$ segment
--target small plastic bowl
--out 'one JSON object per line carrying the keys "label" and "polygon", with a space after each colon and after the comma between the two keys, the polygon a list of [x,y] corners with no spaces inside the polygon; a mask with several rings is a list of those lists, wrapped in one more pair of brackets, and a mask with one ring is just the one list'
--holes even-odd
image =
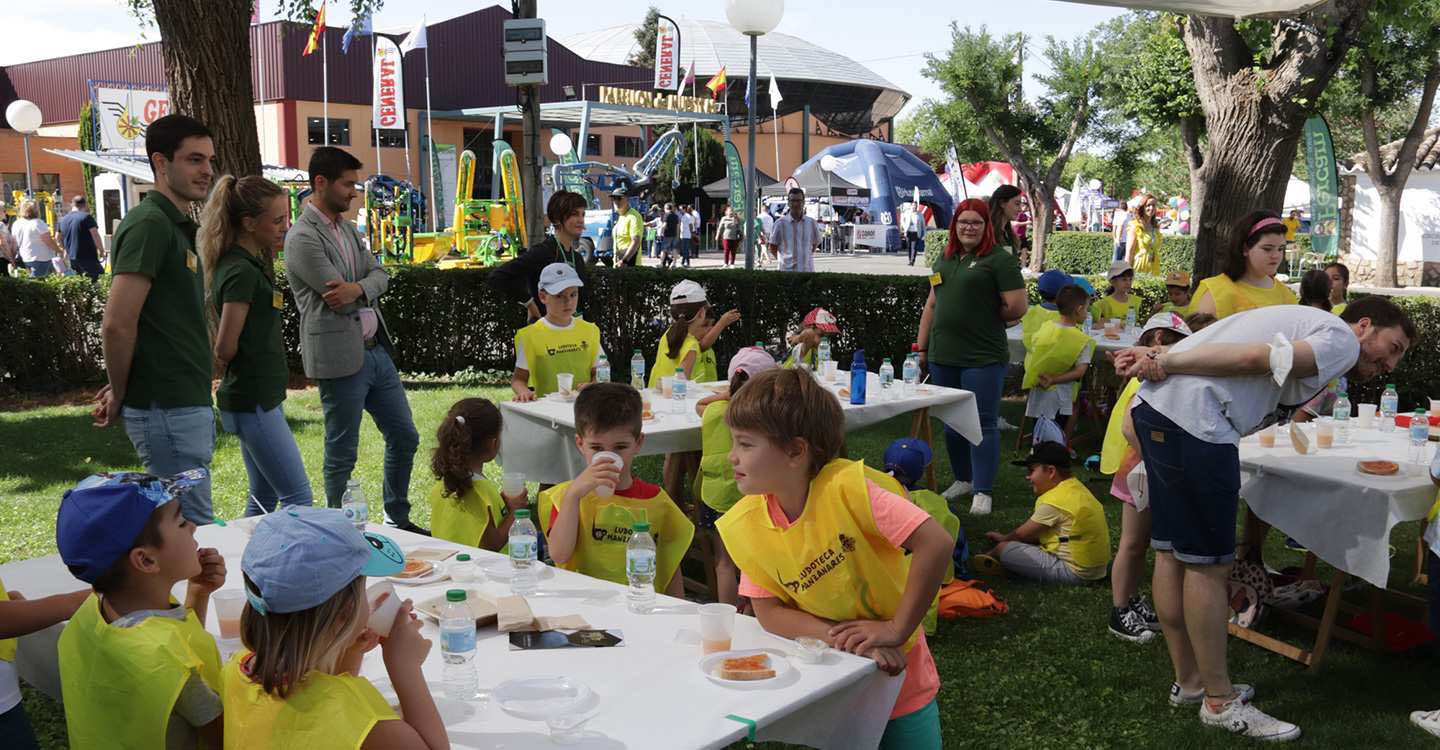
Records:
{"label": "small plastic bowl", "polygon": [[828,649],[827,643],[817,638],[809,637],[796,638],[796,648],[793,655],[798,661],[811,664],[820,663]]}

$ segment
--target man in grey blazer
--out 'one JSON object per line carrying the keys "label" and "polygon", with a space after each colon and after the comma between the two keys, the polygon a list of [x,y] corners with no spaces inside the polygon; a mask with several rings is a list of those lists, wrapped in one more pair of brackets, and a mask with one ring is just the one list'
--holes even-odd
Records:
{"label": "man in grey blazer", "polygon": [[368,411],[386,442],[382,491],[386,521],[400,529],[429,534],[409,521],[408,491],[413,462],[419,441],[406,394],[392,358],[392,342],[377,304],[388,285],[388,275],[363,245],[355,224],[343,217],[356,195],[360,162],[345,151],[329,146],[316,149],[308,163],[312,194],[287,235],[284,250],[287,275],[300,314],[302,360],[305,374],[316,381],[321,395],[325,425],[324,483],[328,506],[339,508],[356,460],[362,413]]}

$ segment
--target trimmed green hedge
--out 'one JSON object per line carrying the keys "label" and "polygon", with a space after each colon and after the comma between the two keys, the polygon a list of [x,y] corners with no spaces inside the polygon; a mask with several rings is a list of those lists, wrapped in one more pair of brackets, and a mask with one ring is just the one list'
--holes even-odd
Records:
{"label": "trimmed green hedge", "polygon": [[104,382],[100,329],[108,288],[108,277],[98,286],[82,276],[51,277],[41,280],[22,279],[0,276],[0,392],[54,392],[76,385]]}

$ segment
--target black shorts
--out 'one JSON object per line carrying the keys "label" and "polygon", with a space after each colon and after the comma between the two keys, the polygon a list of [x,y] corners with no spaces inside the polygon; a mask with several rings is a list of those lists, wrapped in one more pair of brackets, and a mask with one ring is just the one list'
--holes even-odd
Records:
{"label": "black shorts", "polygon": [[1191,435],[1143,401],[1137,401],[1132,416],[1148,478],[1148,491],[1152,521],[1152,547],[1158,551],[1169,552],[1182,563],[1201,565],[1229,564],[1235,556],[1235,536],[1240,484],[1238,446],[1205,442]]}

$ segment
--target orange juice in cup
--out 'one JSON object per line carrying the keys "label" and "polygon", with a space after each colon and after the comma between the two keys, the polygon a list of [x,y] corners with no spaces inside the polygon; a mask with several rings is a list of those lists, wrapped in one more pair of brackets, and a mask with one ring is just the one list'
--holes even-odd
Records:
{"label": "orange juice in cup", "polygon": [[1333,448],[1335,427],[1333,417],[1321,417],[1318,421],[1316,432],[1317,446],[1321,449],[1328,449]]}
{"label": "orange juice in cup", "polygon": [[1273,424],[1263,429],[1259,432],[1259,443],[1261,448],[1268,449],[1273,449],[1275,446],[1275,432],[1276,428]]}

